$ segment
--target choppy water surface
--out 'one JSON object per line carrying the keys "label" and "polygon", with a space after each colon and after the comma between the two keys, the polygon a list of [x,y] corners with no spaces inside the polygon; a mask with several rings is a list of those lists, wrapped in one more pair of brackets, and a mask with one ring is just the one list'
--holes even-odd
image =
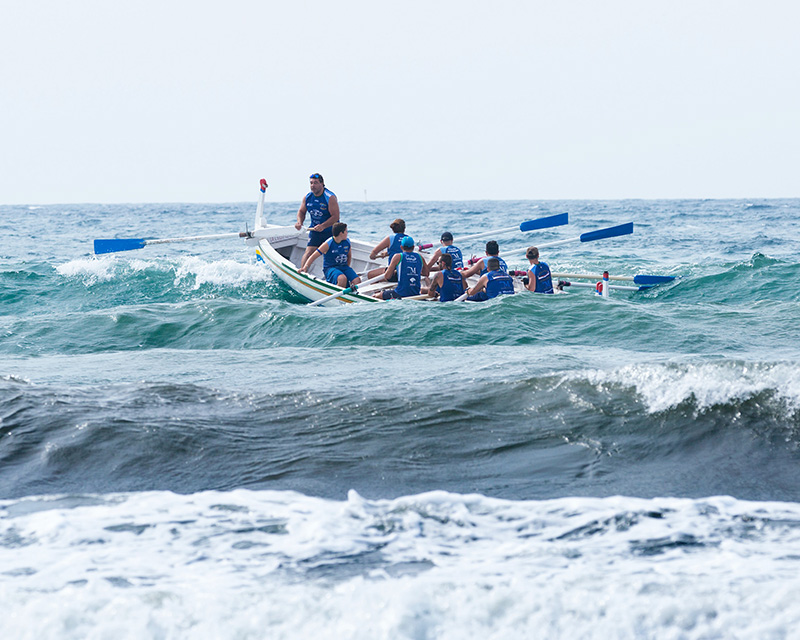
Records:
{"label": "choppy water surface", "polygon": [[[607,301],[583,290],[560,296],[519,295],[481,305],[410,302],[312,309],[275,281],[238,240],[165,245],[96,258],[89,253],[95,237],[170,237],[239,231],[252,224],[254,204],[0,206],[0,633],[5,637],[469,638],[554,637],[798,638],[799,634],[800,403],[800,200],[760,201],[462,202],[342,203],[353,236],[380,241],[394,217],[404,217],[414,238],[430,243],[446,229],[463,236],[569,210],[570,227],[499,237],[502,249],[514,249],[633,220],[635,235],[542,251],[552,270],[679,275],[678,281],[642,293],[617,292]],[[266,214],[275,223],[292,222],[296,204],[270,203]],[[482,240],[464,251],[482,255]]]}

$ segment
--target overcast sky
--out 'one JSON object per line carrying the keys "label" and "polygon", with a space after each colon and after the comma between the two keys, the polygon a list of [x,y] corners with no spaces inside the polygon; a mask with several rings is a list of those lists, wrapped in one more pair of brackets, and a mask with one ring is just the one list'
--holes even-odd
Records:
{"label": "overcast sky", "polygon": [[223,202],[256,200],[259,178],[267,177],[271,201],[299,201],[307,190],[309,173],[319,171],[342,201],[376,200],[798,197],[800,187],[800,2],[760,0],[449,1],[269,0],[4,0],[0,5],[0,203],[141,202]]}

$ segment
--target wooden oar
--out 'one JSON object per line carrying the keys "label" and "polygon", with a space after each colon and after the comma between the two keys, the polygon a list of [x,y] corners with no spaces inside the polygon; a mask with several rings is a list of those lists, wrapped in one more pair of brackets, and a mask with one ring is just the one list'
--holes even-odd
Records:
{"label": "wooden oar", "polygon": [[372,283],[384,278],[384,273],[367,280],[353,287],[348,287],[343,289],[339,292],[330,295],[310,303],[309,306],[317,306],[350,293],[356,292],[359,287]]}

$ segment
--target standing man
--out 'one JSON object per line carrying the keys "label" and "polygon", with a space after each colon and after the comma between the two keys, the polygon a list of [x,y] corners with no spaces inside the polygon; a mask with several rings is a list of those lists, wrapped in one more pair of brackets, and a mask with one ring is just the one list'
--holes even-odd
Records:
{"label": "standing man", "polygon": [[526,252],[526,256],[529,261],[531,266],[527,273],[528,277],[528,282],[526,287],[529,291],[550,294],[554,293],[551,273],[549,267],[546,263],[539,261],[539,251],[537,247],[530,246]]}
{"label": "standing man", "polygon": [[332,237],[332,225],[339,220],[340,213],[338,201],[336,195],[325,187],[323,175],[314,172],[309,178],[311,191],[302,200],[297,216],[296,229],[301,229],[307,213],[310,214],[309,238],[306,250],[301,261],[301,265],[305,263],[308,257],[326,240]]}

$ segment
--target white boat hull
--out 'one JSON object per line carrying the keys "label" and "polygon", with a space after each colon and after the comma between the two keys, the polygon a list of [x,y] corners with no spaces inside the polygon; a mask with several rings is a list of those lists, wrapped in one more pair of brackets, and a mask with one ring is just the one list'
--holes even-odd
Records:
{"label": "white boat hull", "polygon": [[[246,240],[247,244],[255,247],[257,259],[263,262],[275,276],[296,293],[311,302],[318,300],[342,291],[344,289],[326,281],[322,269],[322,260],[315,260],[309,273],[299,272],[299,264],[307,245],[307,229],[298,231],[292,226],[284,227],[268,225],[254,231],[254,237]],[[369,255],[372,247],[366,243],[351,239],[352,249],[352,260],[351,265],[359,274],[386,265],[386,261],[370,260]],[[334,306],[359,302],[381,302],[372,296],[359,293],[347,293],[335,299],[325,302],[324,306]]]}

